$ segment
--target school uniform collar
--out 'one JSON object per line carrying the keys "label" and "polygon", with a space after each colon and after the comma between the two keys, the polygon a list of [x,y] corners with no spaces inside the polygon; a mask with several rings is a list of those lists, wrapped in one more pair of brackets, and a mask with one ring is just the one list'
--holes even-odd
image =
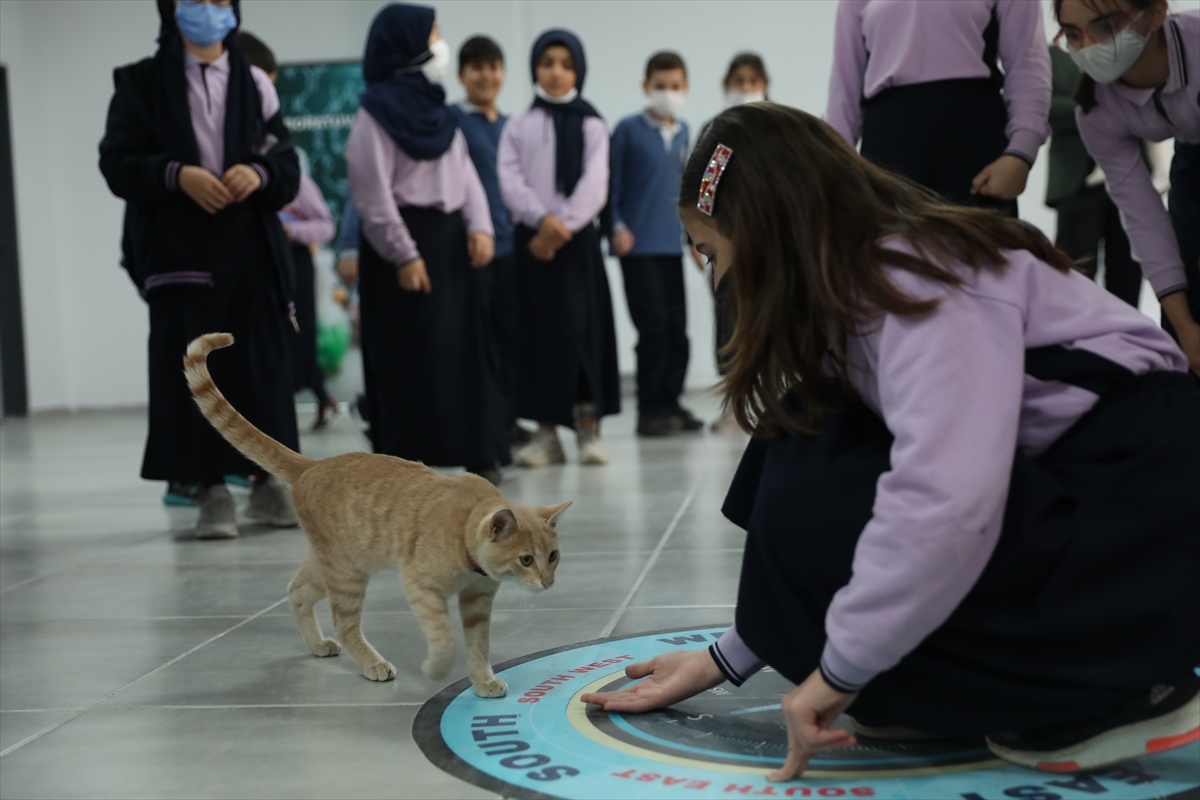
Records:
{"label": "school uniform collar", "polygon": [[1183,37],[1176,20],[1168,18],[1163,28],[1166,39],[1169,74],[1166,82],[1162,87],[1139,88],[1130,87],[1118,81],[1112,84],[1115,91],[1130,102],[1143,107],[1151,102],[1157,93],[1160,97],[1187,88],[1194,78],[1188,74],[1187,53]]}
{"label": "school uniform collar", "polygon": [[[460,110],[467,114],[473,114],[481,116],[490,123],[492,121],[487,119],[485,110],[469,101],[464,99],[457,104]],[[497,109],[498,116],[496,121],[499,122],[505,118],[504,113]]]}
{"label": "school uniform collar", "polygon": [[673,125],[669,126],[652,116],[648,110],[643,110],[641,117],[644,123],[661,134],[664,130],[672,135],[672,141],[682,130],[682,123],[680,119],[675,118]]}
{"label": "school uniform collar", "polygon": [[[230,72],[229,63],[229,51],[225,50],[218,58],[207,64],[208,68],[226,73]],[[201,66],[205,64],[199,57],[189,51],[185,50],[184,59],[185,69]]]}

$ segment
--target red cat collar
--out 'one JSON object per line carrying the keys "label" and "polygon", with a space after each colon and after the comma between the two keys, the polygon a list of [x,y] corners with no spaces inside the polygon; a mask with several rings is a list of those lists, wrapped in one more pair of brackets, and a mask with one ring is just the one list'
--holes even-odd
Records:
{"label": "red cat collar", "polygon": [[488,577],[488,573],[481,568],[471,555],[469,549],[465,550],[468,560],[473,571],[483,576]]}

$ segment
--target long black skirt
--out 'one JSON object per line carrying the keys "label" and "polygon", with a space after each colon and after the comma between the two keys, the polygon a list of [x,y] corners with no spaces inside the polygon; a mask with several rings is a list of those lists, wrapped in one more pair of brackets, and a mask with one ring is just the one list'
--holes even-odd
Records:
{"label": "long black skirt", "polygon": [[212,219],[214,244],[218,256],[212,286],[182,285],[160,287],[149,294],[149,428],[141,474],[144,479],[189,482],[213,481],[227,474],[257,474],[263,470],[229,445],[201,415],[191,395],[183,374],[183,358],[190,341],[204,333],[227,332],[235,336],[234,346],[210,354],[208,367],[216,384],[232,405],[254,425],[292,450],[300,449],[290,368],[295,336],[261,219],[251,206],[239,206],[219,213]]}
{"label": "long black skirt", "polygon": [[[1188,674],[1200,660],[1200,409],[1200,388],[1184,373],[1150,373],[1111,390],[1039,459],[1016,456],[1002,534],[983,575],[947,621],[893,668],[876,677],[861,692],[849,712],[872,724],[901,725],[945,735],[974,736],[1074,722],[1102,714],[1133,694]],[[830,417],[819,435],[751,442],[722,509],[731,520],[748,530],[736,615],[738,631],[757,655],[797,683],[817,668],[825,641],[825,616],[834,594],[849,582],[856,541],[872,514],[876,483],[888,467],[892,437],[883,422],[863,405],[843,400],[843,411]]]}
{"label": "long black skirt", "polygon": [[1007,147],[1007,111],[998,85],[989,79],[961,79],[929,82],[890,88],[863,102],[861,154],[877,165],[906,177],[936,192],[951,203],[996,209],[1009,216],[1017,217],[1017,202],[970,194],[971,184],[977,174],[1002,155]]}
{"label": "long black skirt", "polygon": [[324,376],[317,359],[317,323],[315,281],[315,269],[311,251],[307,245],[293,244],[291,249],[296,278],[295,308],[299,329],[296,333],[293,349],[293,385],[295,390],[310,389],[316,396],[319,403],[328,403],[328,395],[325,389]]}
{"label": "long black skirt", "polygon": [[620,412],[620,393],[615,332],[610,291],[596,227],[588,224],[547,263],[534,258],[527,247],[535,232],[526,226],[516,226],[514,239],[516,304],[514,376],[517,415],[522,418],[574,427],[574,406],[581,401],[595,403],[598,417]]}
{"label": "long black skirt", "polygon": [[507,438],[507,412],[491,344],[480,271],[469,266],[466,230],[461,211],[450,214],[427,208],[404,207],[399,210],[426,264],[432,288],[431,294],[407,292],[398,285],[397,266],[383,259],[361,234],[359,283],[363,357],[372,444],[375,451],[435,466],[470,466],[511,461]]}

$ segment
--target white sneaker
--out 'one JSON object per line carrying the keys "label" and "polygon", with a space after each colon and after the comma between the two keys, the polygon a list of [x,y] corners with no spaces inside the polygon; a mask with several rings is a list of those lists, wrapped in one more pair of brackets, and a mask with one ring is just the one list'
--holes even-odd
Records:
{"label": "white sneaker", "polygon": [[586,465],[608,465],[609,457],[604,443],[599,434],[599,429],[595,427],[580,427],[577,432],[580,463]]}
{"label": "white sneaker", "polygon": [[535,467],[565,463],[565,456],[556,429],[548,429],[539,427],[528,444],[519,449],[515,456],[515,462],[518,466]]}
{"label": "white sneaker", "polygon": [[239,537],[239,532],[236,520],[236,508],[232,497],[227,487],[223,484],[215,484],[200,494],[199,515],[194,532],[194,537],[199,540],[227,539]]}
{"label": "white sneaker", "polygon": [[252,488],[249,503],[244,512],[249,518],[265,522],[276,527],[289,528],[298,526],[298,521],[291,497],[291,487],[274,476],[269,476],[264,480],[256,480]]}

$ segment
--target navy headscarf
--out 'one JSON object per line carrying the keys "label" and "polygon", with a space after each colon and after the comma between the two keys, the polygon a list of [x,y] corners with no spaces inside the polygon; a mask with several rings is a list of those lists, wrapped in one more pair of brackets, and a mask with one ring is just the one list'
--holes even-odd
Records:
{"label": "navy headscarf", "polygon": [[534,44],[531,54],[531,70],[533,81],[537,83],[537,66],[542,55],[547,48],[556,45],[564,46],[570,51],[575,65],[577,97],[568,103],[553,103],[536,96],[532,107],[542,108],[552,118],[556,136],[556,188],[566,196],[570,196],[582,174],[584,145],[583,124],[586,117],[601,117],[596,109],[581,97],[586,74],[586,61],[581,41],[572,33],[562,29],[552,29],[542,33]]}
{"label": "navy headscarf", "polygon": [[[156,92],[153,122],[157,134],[173,158],[189,165],[199,165],[199,151],[190,114],[187,82],[184,70],[184,44],[175,20],[175,0],[156,0],[160,19],[159,47],[154,57]],[[235,44],[237,27],[227,37],[224,44],[229,56],[229,75],[224,136],[225,168],[248,161],[261,148],[266,136],[260,96],[248,63]],[[240,28],[240,0],[233,0],[232,6]]]}
{"label": "navy headscarf", "polygon": [[441,85],[430,83],[419,68],[430,56],[428,42],[435,20],[435,10],[425,6],[398,3],[385,6],[373,20],[367,39],[362,66],[367,88],[361,96],[361,105],[388,133],[399,147],[416,160],[436,159],[449,149],[457,128],[457,119],[445,103],[445,91]]}

